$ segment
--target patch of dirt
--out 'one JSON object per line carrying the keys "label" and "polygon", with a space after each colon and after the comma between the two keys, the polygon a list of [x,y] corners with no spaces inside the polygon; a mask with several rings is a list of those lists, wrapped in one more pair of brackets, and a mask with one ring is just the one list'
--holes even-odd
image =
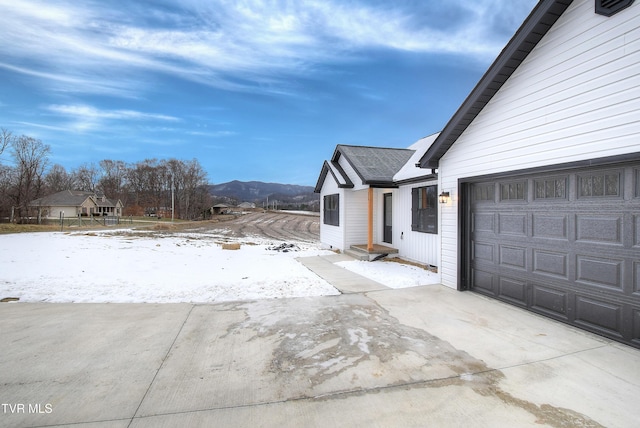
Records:
{"label": "patch of dirt", "polygon": [[226,221],[216,222],[210,221],[193,224],[184,230],[205,233],[223,233],[231,238],[244,238],[251,237],[271,239],[281,241],[291,241],[313,243],[319,242],[320,216],[299,215],[281,212],[259,212],[239,216]]}

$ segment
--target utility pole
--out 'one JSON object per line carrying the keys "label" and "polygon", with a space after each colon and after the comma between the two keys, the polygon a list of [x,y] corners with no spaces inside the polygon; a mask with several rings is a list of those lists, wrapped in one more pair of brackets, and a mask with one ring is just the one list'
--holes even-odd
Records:
{"label": "utility pole", "polygon": [[175,206],[174,195],[174,177],[172,173],[171,178],[171,220],[173,223],[174,219],[174,210]]}

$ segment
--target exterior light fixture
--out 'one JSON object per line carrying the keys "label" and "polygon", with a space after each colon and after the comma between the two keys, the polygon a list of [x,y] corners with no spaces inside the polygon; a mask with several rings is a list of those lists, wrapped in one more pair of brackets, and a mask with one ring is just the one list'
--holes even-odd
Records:
{"label": "exterior light fixture", "polygon": [[448,192],[443,191],[439,196],[439,200],[441,204],[445,204],[448,202],[450,195],[450,193]]}

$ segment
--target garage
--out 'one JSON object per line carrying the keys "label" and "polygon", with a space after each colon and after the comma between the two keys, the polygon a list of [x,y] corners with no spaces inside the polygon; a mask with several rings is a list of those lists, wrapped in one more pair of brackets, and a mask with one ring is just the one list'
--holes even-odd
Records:
{"label": "garage", "polygon": [[640,156],[628,155],[625,160],[612,163],[612,159],[584,162],[578,164],[549,166],[541,170],[502,174],[460,180],[461,201],[463,207],[461,221],[461,284],[474,291],[636,347],[640,346]]}

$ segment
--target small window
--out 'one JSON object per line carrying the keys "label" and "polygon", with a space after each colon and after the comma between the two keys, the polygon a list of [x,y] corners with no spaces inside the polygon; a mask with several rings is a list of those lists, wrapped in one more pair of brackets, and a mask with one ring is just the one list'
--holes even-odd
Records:
{"label": "small window", "polygon": [[566,178],[559,178],[557,179],[553,179],[535,180],[535,199],[566,199]]}
{"label": "small window", "polygon": [[500,197],[502,201],[507,200],[511,201],[514,200],[525,200],[525,182],[513,182],[511,183],[502,183],[500,186]]}
{"label": "small window", "polygon": [[495,185],[491,183],[492,184],[473,184],[473,197],[475,202],[483,201],[487,201],[494,202],[495,200]]}
{"label": "small window", "polygon": [[621,196],[620,173],[600,173],[602,174],[585,175],[579,177],[579,197],[600,197]]}
{"label": "small window", "polygon": [[415,188],[412,189],[412,231],[437,234],[438,206],[437,185]]}
{"label": "small window", "polygon": [[324,196],[324,224],[336,226],[339,226],[339,194],[332,194]]}

